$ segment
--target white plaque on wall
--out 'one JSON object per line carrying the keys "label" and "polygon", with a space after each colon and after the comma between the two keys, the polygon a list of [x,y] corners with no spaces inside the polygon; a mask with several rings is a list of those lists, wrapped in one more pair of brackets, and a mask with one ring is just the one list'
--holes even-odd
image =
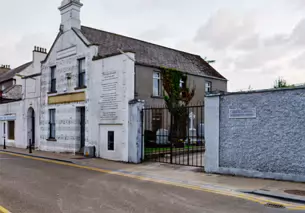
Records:
{"label": "white plaque on wall", "polygon": [[243,109],[229,109],[229,118],[232,119],[242,119],[251,118],[255,118],[257,117],[256,112],[256,108],[247,108]]}
{"label": "white plaque on wall", "polygon": [[120,114],[122,109],[123,95],[124,91],[122,89],[122,79],[121,72],[117,70],[114,70],[110,71],[106,71],[102,73],[101,92],[100,100],[101,108],[101,113],[100,118],[102,122],[112,121],[119,121],[122,119]]}

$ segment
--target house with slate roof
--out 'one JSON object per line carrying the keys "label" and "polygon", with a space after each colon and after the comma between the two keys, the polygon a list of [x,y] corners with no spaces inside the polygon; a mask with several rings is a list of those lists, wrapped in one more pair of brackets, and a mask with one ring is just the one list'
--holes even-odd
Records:
{"label": "house with slate roof", "polygon": [[138,162],[137,154],[141,150],[139,146],[139,132],[141,132],[138,118],[142,103],[134,100],[144,100],[146,105],[163,103],[162,94],[162,78],[159,68],[163,67],[174,68],[189,75],[189,80],[195,84],[196,90],[194,101],[203,101],[205,93],[215,90],[222,91],[227,91],[227,79],[218,72],[199,56],[132,38],[81,25],[80,12],[83,5],[79,0],[63,0],[59,8],[61,16],[60,30],[51,48],[41,66],[41,77],[40,132],[39,149],[47,151],[82,153],[90,148],[95,147],[96,156],[112,160],[131,162]]}
{"label": "house with slate roof", "polygon": [[30,143],[33,148],[38,144],[40,133],[39,135],[39,130],[40,94],[40,82],[41,62],[46,56],[46,49],[38,47],[34,47],[32,54],[32,60],[13,69],[12,69],[7,65],[2,67],[0,71],[0,145],[6,145],[7,147],[11,146],[21,148],[28,148]]}

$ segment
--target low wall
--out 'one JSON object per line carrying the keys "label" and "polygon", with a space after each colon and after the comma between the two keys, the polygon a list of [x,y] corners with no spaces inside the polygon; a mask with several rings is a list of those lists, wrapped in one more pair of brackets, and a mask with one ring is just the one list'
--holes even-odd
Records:
{"label": "low wall", "polygon": [[301,182],[305,182],[305,88],[294,88],[290,89],[278,89],[226,94],[206,97],[206,117],[205,121],[206,145],[206,151],[205,168],[207,172],[240,175],[244,176],[296,181]]}

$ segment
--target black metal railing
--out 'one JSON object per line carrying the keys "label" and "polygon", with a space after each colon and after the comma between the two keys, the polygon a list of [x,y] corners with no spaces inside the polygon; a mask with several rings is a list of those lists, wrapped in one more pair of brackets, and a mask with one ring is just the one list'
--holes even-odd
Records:
{"label": "black metal railing", "polygon": [[174,164],[192,166],[200,167],[204,166],[203,160],[204,160],[205,145],[204,136],[204,104],[199,105],[183,107],[178,109],[174,109],[170,112],[166,107],[146,107],[143,111],[142,115],[143,127],[143,134],[142,132],[144,147],[143,160]]}

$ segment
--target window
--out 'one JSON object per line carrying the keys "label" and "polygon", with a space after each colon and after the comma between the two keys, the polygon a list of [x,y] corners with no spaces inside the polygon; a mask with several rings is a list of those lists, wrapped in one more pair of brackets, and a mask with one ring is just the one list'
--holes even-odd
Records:
{"label": "window", "polygon": [[161,96],[161,91],[162,87],[161,80],[161,76],[160,72],[154,72],[153,75],[153,96]]}
{"label": "window", "polygon": [[15,121],[8,121],[8,139],[11,140],[15,140]]}
{"label": "window", "polygon": [[114,131],[108,131],[108,150],[110,151],[114,151]]}
{"label": "window", "polygon": [[208,81],[206,81],[205,84],[205,92],[208,93],[212,91],[212,83]]}
{"label": "window", "polygon": [[51,83],[50,92],[56,92],[56,79],[55,75],[56,67],[54,66],[55,67],[51,67]]}
{"label": "window", "polygon": [[55,126],[56,128],[55,121],[55,109],[49,109],[49,139],[55,139],[56,135],[56,133]]}
{"label": "window", "polygon": [[78,86],[81,87],[85,87],[86,85],[86,78],[85,74],[86,76],[85,63],[85,59],[82,59],[78,60],[78,69],[79,71],[78,76],[79,74],[78,79]]}

